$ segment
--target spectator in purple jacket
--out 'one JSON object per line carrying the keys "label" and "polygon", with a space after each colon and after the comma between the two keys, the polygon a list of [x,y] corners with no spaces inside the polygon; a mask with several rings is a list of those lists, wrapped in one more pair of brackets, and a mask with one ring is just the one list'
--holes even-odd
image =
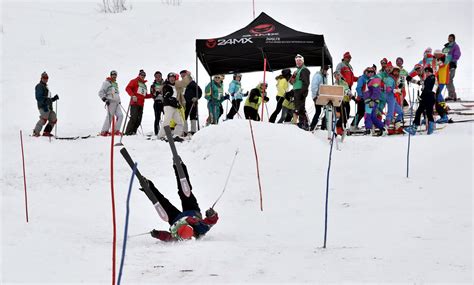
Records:
{"label": "spectator in purple jacket", "polygon": [[455,35],[451,33],[448,37],[448,43],[444,44],[443,53],[447,54],[446,61],[449,65],[449,72],[450,76],[448,84],[447,83],[448,96],[445,101],[456,101],[457,97],[453,80],[455,76],[455,72],[457,67],[457,62],[461,56],[461,52],[459,46],[455,41]]}

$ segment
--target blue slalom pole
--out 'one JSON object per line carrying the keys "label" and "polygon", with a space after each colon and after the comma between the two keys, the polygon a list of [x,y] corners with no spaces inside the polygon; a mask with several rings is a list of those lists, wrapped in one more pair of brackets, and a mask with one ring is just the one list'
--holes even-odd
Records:
{"label": "blue slalom pole", "polygon": [[131,191],[133,183],[133,182],[137,168],[137,163],[135,163],[130,181],[126,204],[126,216],[125,223],[124,236],[122,252],[120,267],[119,271],[117,284],[120,285],[121,283],[121,279],[123,268],[126,250],[127,235],[128,231],[128,227],[130,208],[129,206],[130,202]]}
{"label": "blue slalom pole", "polygon": [[334,107],[332,105],[333,123],[333,129],[332,127],[333,132],[331,140],[331,145],[330,147],[329,160],[327,173],[326,190],[325,213],[325,220],[324,239],[324,243],[323,248],[326,248],[327,233],[328,215],[328,203],[329,183],[330,172],[332,156],[333,145],[336,133],[335,129],[336,127],[336,119]]}

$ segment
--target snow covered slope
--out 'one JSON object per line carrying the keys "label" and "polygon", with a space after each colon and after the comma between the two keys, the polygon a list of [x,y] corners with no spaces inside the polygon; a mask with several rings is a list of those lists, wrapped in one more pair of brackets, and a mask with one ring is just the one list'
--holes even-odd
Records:
{"label": "snow covered slope", "polygon": [[[129,238],[123,284],[149,283],[157,284],[370,282],[377,283],[472,283],[472,248],[473,130],[471,124],[453,124],[432,136],[412,137],[410,178],[405,178],[407,137],[349,137],[333,155],[330,185],[328,247],[323,249],[325,187],[329,148],[325,133],[309,134],[289,125],[254,124],[262,181],[264,210],[261,212],[254,155],[247,121],[236,120],[201,129],[191,141],[178,145],[178,150],[189,170],[194,191],[203,210],[207,209],[221,193],[235,150],[240,150],[226,192],[216,207],[221,220],[202,240],[170,244],[164,244],[148,236]],[[46,1],[28,2],[2,1],[1,150],[1,284],[21,283],[111,283],[112,227],[110,188],[110,138],[96,137],[84,140],[64,141],[28,137],[38,117],[33,89],[42,71],[49,71],[51,92],[60,94],[58,135],[96,134],[106,113],[96,93],[111,69],[118,69],[122,100],[126,101],[125,86],[143,67],[150,80],[155,69],[166,73],[190,68],[195,74],[194,39],[226,35],[251,21],[251,2],[217,1],[183,1],[180,6],[163,5],[160,1],[130,2],[132,9],[122,14],[106,15],[98,13],[98,2]],[[456,79],[461,98],[472,98],[472,5],[471,1],[390,3],[325,1],[291,2],[256,2],[256,8],[297,30],[324,34],[335,63],[346,50],[351,50],[356,74],[383,57],[403,56],[408,67],[417,62],[426,46],[441,47],[449,33],[455,33],[463,53]],[[175,205],[179,205],[169,146],[162,141],[149,141],[140,136],[124,137],[123,141],[141,170]],[[130,236],[154,229],[167,229],[135,182],[131,199]],[[122,244],[126,194],[131,172],[115,147],[115,185],[119,254]],[[22,168],[18,135],[20,128],[24,133],[30,223],[25,222]],[[143,122],[145,133],[152,130],[153,116],[151,102],[147,102]],[[262,73],[244,74],[243,87],[249,91],[262,77]],[[449,17],[447,25],[439,25],[439,19],[446,17],[446,11],[466,11]],[[201,123],[207,113],[204,100],[200,104]],[[205,69],[200,68],[200,85],[204,87]],[[268,109],[274,109],[273,95]],[[391,26],[399,18],[398,27]]]}

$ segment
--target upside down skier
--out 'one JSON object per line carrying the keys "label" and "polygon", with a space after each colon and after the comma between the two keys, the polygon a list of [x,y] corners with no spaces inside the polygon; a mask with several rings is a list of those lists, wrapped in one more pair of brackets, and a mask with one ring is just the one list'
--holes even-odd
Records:
{"label": "upside down skier", "polygon": [[[169,231],[156,230],[154,229],[150,232],[151,236],[165,242],[172,241],[179,241],[202,237],[209,231],[211,227],[217,223],[219,217],[217,213],[213,208],[209,208],[205,213],[205,218],[203,219],[196,197],[191,193],[188,198],[183,191],[178,174],[177,168],[175,164],[173,164],[175,175],[177,180],[178,190],[178,194],[180,198],[182,206],[182,211],[179,210],[166,199],[154,185],[152,181],[147,180],[150,189],[156,197],[168,216],[168,221],[170,225]],[[189,177],[185,163],[181,163],[182,168],[189,183],[190,188],[192,191],[192,187],[189,181]]]}

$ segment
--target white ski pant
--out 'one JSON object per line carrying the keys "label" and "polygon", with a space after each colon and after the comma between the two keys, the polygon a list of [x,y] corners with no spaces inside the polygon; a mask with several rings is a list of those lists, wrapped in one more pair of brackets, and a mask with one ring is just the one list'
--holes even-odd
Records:
{"label": "white ski pant", "polygon": [[111,119],[114,118],[114,114],[117,119],[116,123],[115,124],[115,131],[119,131],[120,130],[123,119],[123,114],[118,102],[111,102],[107,107],[107,113],[101,132],[108,132],[111,127],[111,123],[112,123]]}
{"label": "white ski pant", "polygon": [[170,121],[173,120],[176,124],[174,128],[174,135],[177,136],[182,136],[183,130],[183,119],[181,114],[179,110],[176,108],[169,106],[164,106],[164,113],[163,126],[160,130],[158,136],[160,138],[164,138],[166,135],[164,130],[164,126],[168,126],[170,125]]}

